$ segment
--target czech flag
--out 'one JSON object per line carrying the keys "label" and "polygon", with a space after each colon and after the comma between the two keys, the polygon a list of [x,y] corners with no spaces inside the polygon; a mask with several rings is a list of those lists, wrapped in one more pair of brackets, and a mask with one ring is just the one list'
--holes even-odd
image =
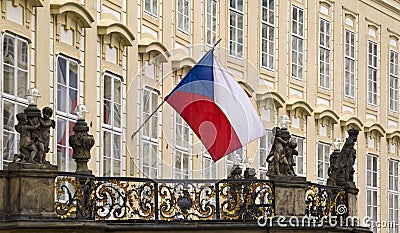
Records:
{"label": "czech flag", "polygon": [[199,138],[207,149],[214,161],[216,161],[226,155],[256,139],[266,134],[266,130],[263,125],[256,111],[245,92],[214,55],[212,48],[187,74],[181,81],[165,99],[181,116],[187,123]]}

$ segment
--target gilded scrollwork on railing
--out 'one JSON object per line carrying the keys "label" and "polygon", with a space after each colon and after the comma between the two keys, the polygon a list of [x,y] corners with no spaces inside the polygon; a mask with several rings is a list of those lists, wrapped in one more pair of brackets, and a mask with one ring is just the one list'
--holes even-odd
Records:
{"label": "gilded scrollwork on railing", "polygon": [[342,217],[348,216],[347,215],[348,210],[346,192],[344,188],[326,186],[314,184],[306,188],[306,195],[305,199],[306,203],[306,215],[309,216],[315,217],[318,219],[326,219],[331,216]]}
{"label": "gilded scrollwork on railing", "polygon": [[249,182],[249,181],[225,181],[220,183],[220,193],[221,199],[220,209],[221,219],[230,220],[238,220],[242,219],[247,220],[254,220],[261,216],[270,217],[274,215],[274,192],[272,183],[264,181]]}
{"label": "gilded scrollwork on railing", "polygon": [[65,172],[58,175],[56,183],[55,213],[62,218],[107,221],[133,221],[140,220],[171,221],[199,221],[220,220],[224,221],[235,220],[256,220],[261,216],[270,217],[274,215],[274,188],[271,181],[263,180],[226,180],[220,181],[206,180],[155,180],[139,178],[108,178],[80,175]]}
{"label": "gilded scrollwork on railing", "polygon": [[214,185],[197,183],[164,183],[159,186],[160,219],[169,221],[178,220],[209,220],[214,218],[216,209],[215,203],[212,202],[216,200]]}

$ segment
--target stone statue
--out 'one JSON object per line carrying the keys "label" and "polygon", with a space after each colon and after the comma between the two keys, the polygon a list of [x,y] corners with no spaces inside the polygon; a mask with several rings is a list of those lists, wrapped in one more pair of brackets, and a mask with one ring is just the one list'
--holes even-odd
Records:
{"label": "stone statue", "polygon": [[43,145],[40,147],[44,149],[43,150],[42,152],[39,156],[39,162],[47,163],[46,159],[45,161],[46,155],[50,150],[49,146],[50,136],[50,128],[55,128],[55,121],[49,118],[53,115],[53,111],[50,107],[46,107],[42,109],[42,114],[43,116],[39,118],[39,119],[41,130],[39,133],[38,142]]}
{"label": "stone statue", "polygon": [[43,110],[43,118],[39,109],[35,105],[31,105],[22,112],[17,114],[18,125],[15,126],[16,131],[20,134],[20,154],[14,155],[14,162],[24,163],[45,164],[51,164],[46,161],[46,153],[49,151],[50,129],[55,127],[55,122],[49,118],[52,116],[53,110],[47,106]]}
{"label": "stone statue", "polygon": [[274,138],[274,142],[271,149],[267,159],[268,164],[269,162],[267,175],[270,176],[278,175],[291,176],[296,176],[294,169],[295,164],[294,161],[294,156],[299,154],[297,150],[296,151],[297,143],[289,138],[291,138],[289,131],[286,129],[281,129],[278,127],[273,128]]}
{"label": "stone statue", "polygon": [[36,125],[31,125],[28,123],[27,116],[24,112],[21,112],[16,115],[18,122],[18,123],[15,127],[16,131],[21,134],[20,135],[20,154],[16,155],[15,154],[14,160],[15,162],[18,158],[22,161],[27,161],[33,163],[36,156],[38,152],[37,146],[35,145],[34,141],[31,136],[31,131],[36,130],[38,129],[40,125],[38,121]]}
{"label": "stone statue", "polygon": [[69,143],[73,150],[73,159],[76,161],[77,165],[76,173],[91,174],[91,172],[88,168],[87,163],[91,157],[90,152],[91,148],[93,147],[95,142],[93,135],[88,135],[89,128],[83,119],[77,121],[76,125],[74,126],[73,130],[75,134],[69,137]]}
{"label": "stone statue", "polygon": [[329,185],[335,185],[355,188],[354,177],[354,166],[356,158],[356,151],[354,147],[356,142],[359,131],[355,129],[349,129],[348,132],[348,137],[342,149],[339,153],[333,154],[331,156],[330,163],[331,161],[330,167],[328,171],[329,179]]}

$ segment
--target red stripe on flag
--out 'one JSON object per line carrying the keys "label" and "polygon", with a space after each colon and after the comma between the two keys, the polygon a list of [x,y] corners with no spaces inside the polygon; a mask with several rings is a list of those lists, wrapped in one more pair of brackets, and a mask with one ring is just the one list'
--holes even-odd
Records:
{"label": "red stripe on flag", "polygon": [[167,101],[182,117],[192,129],[204,144],[214,161],[216,161],[226,155],[242,146],[238,137],[228,119],[218,106],[210,98],[203,96],[185,92],[175,92]]}

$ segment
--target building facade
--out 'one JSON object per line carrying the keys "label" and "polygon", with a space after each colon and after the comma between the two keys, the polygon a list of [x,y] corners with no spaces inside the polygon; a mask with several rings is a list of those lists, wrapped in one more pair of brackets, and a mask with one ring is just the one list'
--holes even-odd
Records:
{"label": "building facade", "polygon": [[[272,128],[278,125],[279,116],[287,115],[291,118],[290,131],[298,144],[299,154],[296,158],[296,172],[313,182],[326,183],[332,144],[335,138],[345,139],[347,130],[352,127],[361,130],[357,143],[356,184],[359,189],[358,210],[360,217],[369,216],[375,221],[394,221],[396,228],[379,228],[380,232],[399,232],[399,164],[400,158],[399,95],[400,1],[396,0],[314,0],[226,0],[142,0],[138,1],[118,0],[2,0],[0,25],[2,49],[1,108],[2,145],[0,166],[5,169],[17,152],[18,136],[14,128],[16,121],[15,115],[27,106],[26,89],[36,87],[40,92],[39,105],[53,107],[56,127],[51,138],[51,154],[48,159],[63,171],[74,171],[75,166],[68,140],[77,117],[74,111],[77,104],[85,104],[89,110],[86,119],[96,140],[89,166],[97,176],[126,176],[181,179],[194,178],[214,179],[226,177],[235,162],[256,168],[259,178],[266,178],[267,165],[265,161],[271,145]],[[185,122],[166,104],[158,108],[164,98],[204,53],[212,47],[219,37],[223,39],[214,53],[239,82],[258,111],[269,132],[266,136],[238,150],[215,163]],[[136,130],[149,118],[141,131]]]}

